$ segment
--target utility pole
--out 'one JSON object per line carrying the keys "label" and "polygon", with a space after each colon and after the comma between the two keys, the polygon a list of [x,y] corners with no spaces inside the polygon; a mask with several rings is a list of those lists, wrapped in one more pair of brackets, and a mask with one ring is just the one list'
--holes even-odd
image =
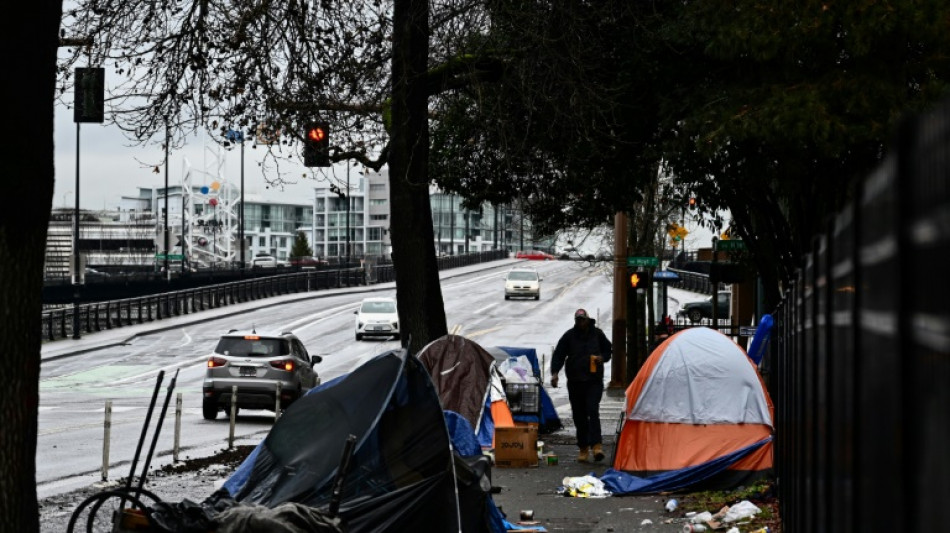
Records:
{"label": "utility pole", "polygon": [[627,351],[626,347],[627,329],[627,282],[626,269],[628,220],[626,213],[620,212],[614,216],[614,283],[613,306],[612,339],[613,352],[611,360],[611,379],[607,387],[613,389],[622,389],[626,387],[625,380]]}

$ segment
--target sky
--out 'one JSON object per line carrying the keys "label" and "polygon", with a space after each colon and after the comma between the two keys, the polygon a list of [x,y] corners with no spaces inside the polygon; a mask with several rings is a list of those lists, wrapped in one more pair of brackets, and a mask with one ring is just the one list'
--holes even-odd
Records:
{"label": "sky", "polygon": [[[165,178],[164,153],[160,143],[146,146],[134,146],[117,127],[84,122],[79,129],[79,156],[78,166],[81,209],[116,209],[121,196],[138,196],[138,187],[163,187]],[[55,119],[55,183],[53,201],[53,208],[75,207],[77,125],[73,121],[73,110],[57,105]],[[313,197],[313,189],[318,183],[312,179],[305,180],[301,177],[310,170],[299,164],[290,174],[298,183],[286,186],[281,190],[267,187],[259,164],[264,148],[253,149],[248,142],[245,146],[244,176],[245,194],[258,194],[274,202],[309,203]],[[169,186],[180,185],[186,158],[192,168],[195,185],[210,185],[214,180],[218,151],[217,144],[202,134],[182,149],[169,152]],[[240,182],[240,148],[221,150],[223,178],[238,186]],[[333,169],[345,179],[345,166]],[[159,166],[159,172],[155,173],[155,166]]]}
{"label": "sky", "polygon": [[[84,122],[79,129],[80,156],[79,170],[80,209],[109,210],[116,209],[122,196],[138,196],[138,187],[158,188],[165,185],[164,153],[160,144],[134,146],[117,127]],[[222,171],[224,178],[236,186],[240,184],[240,149],[222,150],[202,133],[182,149],[169,152],[169,186],[180,184],[186,159],[192,168],[194,185],[210,185],[215,179],[216,159],[220,156],[224,161]],[[55,163],[56,177],[53,200],[53,208],[73,208],[75,204],[77,130],[72,110],[60,105],[56,108],[55,129]],[[311,170],[297,164],[287,172],[298,183],[285,185],[282,189],[267,186],[259,164],[264,148],[253,149],[248,142],[245,146],[244,179],[245,195],[256,195],[270,201],[309,204],[314,197],[313,188],[328,183],[302,177]],[[712,234],[687,217],[686,226],[690,232],[686,239],[687,250],[711,246]],[[328,170],[342,180],[346,178],[346,165],[338,165]],[[353,167],[351,176],[357,172]]]}

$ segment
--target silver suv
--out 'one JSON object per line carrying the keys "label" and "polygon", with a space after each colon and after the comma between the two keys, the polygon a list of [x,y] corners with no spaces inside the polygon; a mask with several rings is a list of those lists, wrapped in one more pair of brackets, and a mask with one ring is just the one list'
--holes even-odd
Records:
{"label": "silver suv", "polygon": [[206,375],[203,384],[203,417],[208,420],[215,419],[220,409],[230,410],[232,386],[237,386],[237,408],[276,410],[276,389],[280,383],[281,409],[285,408],[311,388],[320,384],[320,379],[313,367],[322,360],[322,356],[310,356],[301,341],[291,333],[262,334],[252,331],[231,330],[220,338],[216,347],[207,362]]}

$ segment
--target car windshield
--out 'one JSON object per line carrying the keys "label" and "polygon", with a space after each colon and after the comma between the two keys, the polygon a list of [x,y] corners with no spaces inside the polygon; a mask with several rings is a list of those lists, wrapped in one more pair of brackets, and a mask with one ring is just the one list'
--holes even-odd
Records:
{"label": "car windshield", "polygon": [[509,272],[508,277],[509,280],[520,281],[534,281],[538,279],[538,275],[534,272],[518,271],[512,271],[514,272]]}
{"label": "car windshield", "polygon": [[394,302],[363,302],[361,308],[362,313],[376,314],[389,313],[396,313],[396,306]]}
{"label": "car windshield", "polygon": [[290,353],[289,344],[286,340],[269,338],[270,339],[238,337],[224,337],[220,339],[215,351],[217,353],[234,356],[266,357],[280,355],[286,355]]}

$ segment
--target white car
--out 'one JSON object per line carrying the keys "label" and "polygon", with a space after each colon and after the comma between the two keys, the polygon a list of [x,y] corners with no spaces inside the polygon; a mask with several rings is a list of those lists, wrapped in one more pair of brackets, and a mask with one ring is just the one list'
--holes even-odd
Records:
{"label": "white car", "polygon": [[285,268],[290,266],[289,261],[280,260],[273,256],[262,256],[253,257],[251,264],[251,268]]}
{"label": "white car", "polygon": [[399,321],[396,303],[395,299],[382,297],[371,297],[363,299],[358,310],[354,312],[357,316],[355,322],[355,339],[359,341],[366,337],[376,336],[381,337],[392,337],[396,339],[400,337]]}
{"label": "white car", "polygon": [[536,300],[540,300],[540,284],[543,279],[536,270],[524,268],[516,268],[509,271],[505,277],[505,299],[508,300],[513,297],[530,297]]}

